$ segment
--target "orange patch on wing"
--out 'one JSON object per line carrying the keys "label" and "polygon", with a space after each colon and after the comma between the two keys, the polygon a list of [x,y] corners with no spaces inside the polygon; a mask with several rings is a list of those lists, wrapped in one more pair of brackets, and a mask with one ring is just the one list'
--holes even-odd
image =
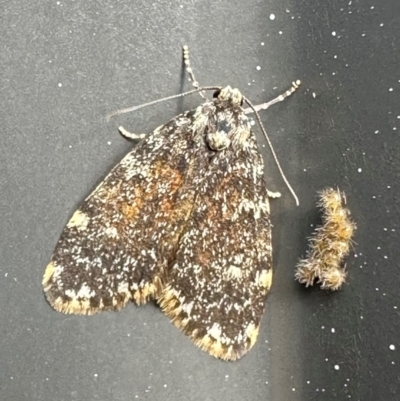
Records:
{"label": "orange patch on wing", "polygon": [[[158,162],[157,169],[161,170],[164,176],[164,184],[168,182],[169,192],[172,194],[176,193],[182,186],[183,182],[183,178],[181,172],[168,166],[164,166],[159,163]],[[160,206],[161,212],[166,213],[171,212],[175,206],[170,200],[165,199]]]}
{"label": "orange patch on wing", "polygon": [[107,201],[112,205],[114,205],[115,209],[120,213],[124,220],[132,221],[138,218],[145,201],[143,197],[144,192],[141,187],[136,187],[132,188],[134,195],[132,202],[128,200],[122,187],[120,184],[117,188],[113,188],[108,192]]}
{"label": "orange patch on wing", "polygon": [[119,204],[119,209],[121,213],[124,217],[125,218],[129,220],[133,220],[138,216],[139,212],[139,208],[129,204],[127,202],[123,202]]}
{"label": "orange patch on wing", "polygon": [[213,258],[211,253],[209,251],[205,250],[204,252],[199,253],[199,255],[198,255],[200,263],[205,266],[209,266],[210,263]]}
{"label": "orange patch on wing", "polygon": [[[106,204],[110,204],[110,213],[103,218],[111,217],[112,211],[117,212],[120,216],[120,220],[112,224],[117,230],[119,236],[123,235],[126,225],[133,222],[139,218],[142,211],[146,204],[153,203],[158,206],[158,210],[163,213],[160,216],[164,221],[167,215],[169,220],[174,221],[185,218],[190,214],[192,207],[192,201],[181,201],[173,196],[182,187],[184,180],[182,173],[178,170],[166,164],[168,162],[157,161],[151,168],[142,182],[135,182],[128,192],[129,181],[121,181],[112,185],[105,185],[99,188],[96,195]],[[152,184],[144,186],[145,181]]]}

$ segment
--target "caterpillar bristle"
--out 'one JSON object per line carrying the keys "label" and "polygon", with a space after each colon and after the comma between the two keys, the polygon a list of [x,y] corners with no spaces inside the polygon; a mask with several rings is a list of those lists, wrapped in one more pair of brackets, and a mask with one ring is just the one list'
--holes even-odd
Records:
{"label": "caterpillar bristle", "polygon": [[304,259],[299,262],[295,275],[295,279],[306,286],[306,287],[314,285],[315,280],[318,278],[318,265],[319,265],[318,261],[311,259]]}
{"label": "caterpillar bristle", "polygon": [[328,188],[319,192],[319,199],[318,206],[324,209],[324,212],[327,213],[331,212],[341,208],[346,204],[346,199],[344,194],[339,191],[339,189],[335,190],[332,188]]}
{"label": "caterpillar bristle", "polygon": [[344,258],[349,254],[353,236],[356,229],[356,224],[351,220],[349,210],[345,207],[346,203],[346,194],[338,189],[328,188],[319,192],[319,200],[317,204],[322,210],[322,225],[316,228],[311,238],[309,238],[309,248],[307,252],[307,258],[302,260],[298,263],[296,268],[295,279],[307,286],[314,284],[317,277],[322,289],[331,290],[339,290],[345,281],[347,274],[344,269],[343,262]]}
{"label": "caterpillar bristle", "polygon": [[325,290],[330,290],[335,291],[341,288],[345,281],[347,274],[343,269],[337,266],[329,269],[325,271],[323,271],[319,278],[319,282],[321,283],[321,288]]}

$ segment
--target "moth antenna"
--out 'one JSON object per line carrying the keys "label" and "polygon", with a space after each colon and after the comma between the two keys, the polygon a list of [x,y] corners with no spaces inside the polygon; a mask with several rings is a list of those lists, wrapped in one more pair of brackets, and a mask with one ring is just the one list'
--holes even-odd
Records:
{"label": "moth antenna", "polygon": [[[291,88],[284,93],[275,98],[270,101],[269,102],[254,106],[255,111],[266,110],[267,109],[271,106],[277,103],[282,101],[289,96],[298,89],[302,81],[298,80],[294,82],[292,82]],[[244,114],[248,114],[255,112],[252,108],[248,108],[244,109]]]}
{"label": "moth antenna", "polygon": [[273,147],[271,142],[265,129],[263,125],[260,117],[257,111],[253,105],[247,98],[243,97],[244,101],[248,104],[255,114],[258,123],[267,141],[269,147],[273,156],[275,162],[281,175],[281,176],[287,187],[290,191],[295,200],[297,206],[299,206],[299,201],[297,196],[293,189],[289,183],[281,167]]}
{"label": "moth antenna", "polygon": [[205,87],[201,87],[193,90],[175,95],[170,96],[153,101],[139,105],[127,108],[117,110],[106,116],[107,122],[113,117],[135,111],[148,106],[154,105],[161,102],[170,100],[187,96],[196,93],[203,91],[210,90],[219,90],[222,88],[219,86],[207,86]]}
{"label": "moth antenna", "polygon": [[[183,47],[183,59],[185,66],[186,71],[188,74],[192,82],[191,82],[193,87],[197,89],[199,89],[199,83],[195,78],[193,70],[191,66],[189,54],[189,48],[186,44]],[[203,99],[208,100],[206,94],[202,91],[198,93],[200,94],[200,95]]]}

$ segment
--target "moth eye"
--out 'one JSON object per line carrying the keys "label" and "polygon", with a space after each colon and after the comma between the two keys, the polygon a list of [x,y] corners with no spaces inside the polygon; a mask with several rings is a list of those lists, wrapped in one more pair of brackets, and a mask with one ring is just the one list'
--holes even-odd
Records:
{"label": "moth eye", "polygon": [[216,98],[220,95],[221,91],[222,90],[216,90],[213,94],[213,98]]}

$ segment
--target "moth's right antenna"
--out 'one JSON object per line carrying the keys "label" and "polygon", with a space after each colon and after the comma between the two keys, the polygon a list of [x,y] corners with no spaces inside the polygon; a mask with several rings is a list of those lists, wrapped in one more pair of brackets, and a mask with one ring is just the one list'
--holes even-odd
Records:
{"label": "moth's right antenna", "polygon": [[299,206],[299,201],[297,196],[293,189],[289,183],[281,167],[270,140],[266,131],[263,125],[260,117],[255,107],[247,98],[243,97],[244,101],[249,105],[251,110],[255,113],[255,116],[260,127],[266,139],[274,159],[280,173],[286,185],[292,194],[295,200],[297,206]]}
{"label": "moth's right antenna", "polygon": [[[199,88],[199,84],[194,75],[193,69],[192,69],[190,61],[189,53],[189,49],[187,45],[183,45],[183,60],[185,65],[186,71],[188,74],[192,82],[192,86],[197,89]],[[199,92],[200,95],[203,99],[208,100],[206,95],[205,92]]]}
{"label": "moth's right antenna", "polygon": [[123,109],[120,109],[110,113],[106,118],[108,123],[112,117],[134,111],[152,105],[165,101],[183,97],[195,93],[199,93],[204,100],[208,100],[205,91],[208,90],[218,90],[222,87],[199,87],[199,84],[194,75],[194,73],[190,63],[189,50],[188,46],[184,44],[183,49],[183,59],[185,66],[186,71],[188,74],[192,82],[192,86],[195,88],[194,90],[171,96],[160,99],[150,102],[136,106],[131,107]]}

